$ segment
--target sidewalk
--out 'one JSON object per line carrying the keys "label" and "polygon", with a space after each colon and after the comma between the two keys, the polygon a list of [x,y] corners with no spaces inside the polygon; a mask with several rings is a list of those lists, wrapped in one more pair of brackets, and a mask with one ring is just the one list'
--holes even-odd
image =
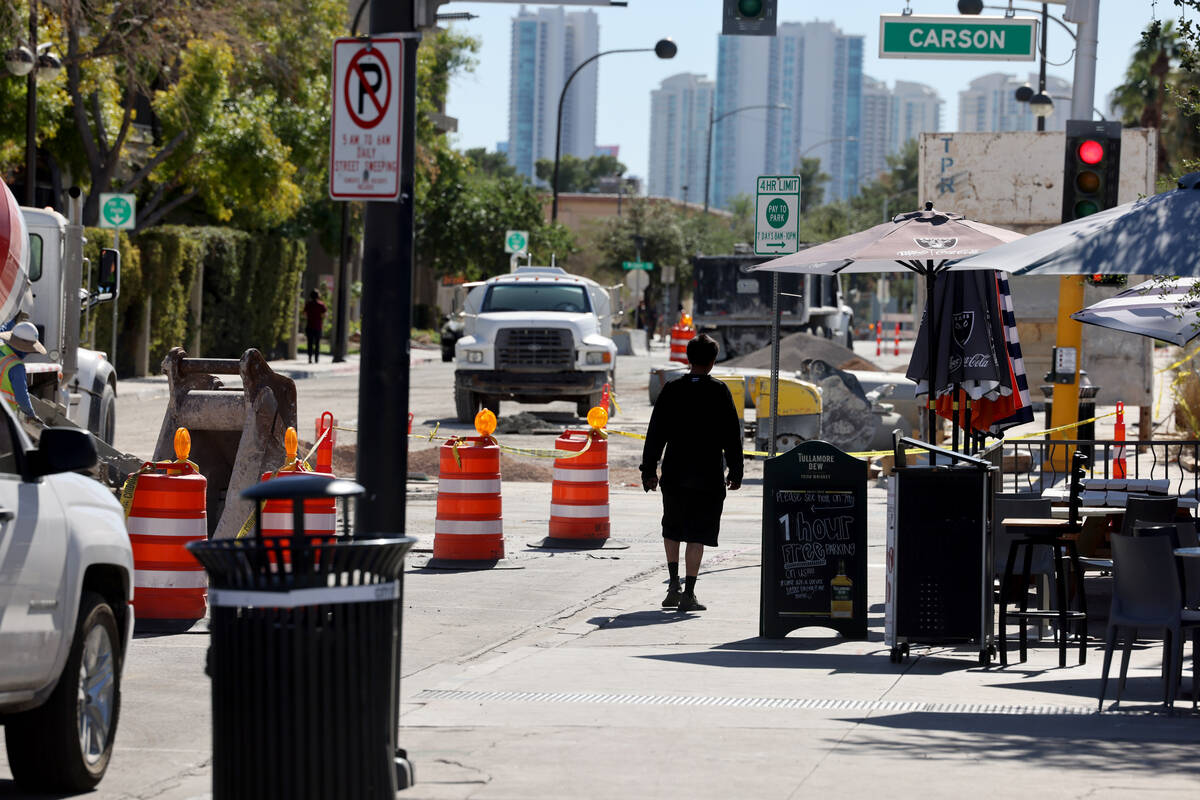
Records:
{"label": "sidewalk", "polygon": [[[1172,718],[1158,706],[1160,649],[1156,642],[1136,647],[1121,710],[1096,714],[1102,649],[1093,647],[1084,666],[1057,667],[1057,652],[1048,641],[1031,652],[1031,661],[1017,665],[1014,646],[1009,667],[980,668],[976,648],[915,648],[905,665],[892,665],[882,641],[884,491],[870,489],[869,639],[849,642],[823,629],[802,630],[783,640],[759,639],[758,634],[761,486],[748,485],[727,500],[720,549],[709,551],[696,592],[710,610],[692,615],[659,609],[666,581],[656,524],[658,496],[614,488],[614,537],[631,544],[628,551],[543,555],[521,549],[531,509],[506,503],[506,538],[517,563],[527,563],[526,582],[545,559],[612,558],[631,560],[630,578],[571,610],[482,649],[466,660],[411,672],[410,652],[426,624],[418,610],[428,599],[419,553],[406,586],[406,661],[400,741],[417,765],[418,783],[405,798],[648,797],[726,798],[869,797],[886,790],[897,796],[954,797],[989,791],[1004,796],[1107,796],[1136,787],[1140,795],[1172,796],[1193,793],[1200,770],[1194,751],[1200,736],[1200,718],[1182,698]],[[464,617],[507,599],[483,588],[523,573],[470,573],[438,579],[460,586],[452,608],[439,609],[442,624],[473,624]],[[1117,689],[1115,663],[1108,706]]]}

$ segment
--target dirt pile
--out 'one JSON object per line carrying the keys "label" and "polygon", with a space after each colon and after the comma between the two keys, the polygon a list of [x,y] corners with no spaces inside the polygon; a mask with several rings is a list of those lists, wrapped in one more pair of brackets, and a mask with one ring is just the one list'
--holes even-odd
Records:
{"label": "dirt pile", "polygon": [[[801,332],[789,335],[780,340],[780,358],[779,365],[781,370],[792,371],[799,370],[803,359],[820,359],[840,369],[868,370],[879,371],[878,366],[858,356],[851,350],[831,340]],[[756,369],[771,369],[772,348],[768,346],[751,353],[723,362],[718,365],[724,367],[738,367]]]}

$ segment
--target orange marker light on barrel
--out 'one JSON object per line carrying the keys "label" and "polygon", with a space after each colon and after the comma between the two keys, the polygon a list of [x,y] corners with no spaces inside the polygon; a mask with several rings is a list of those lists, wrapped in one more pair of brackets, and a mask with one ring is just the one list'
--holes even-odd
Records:
{"label": "orange marker light on barrel", "polygon": [[285,449],[286,461],[290,463],[297,458],[298,444],[298,438],[296,430],[292,427],[288,427],[285,432],[284,443]]}
{"label": "orange marker light on barrel", "polygon": [[173,443],[176,459],[180,461],[187,461],[190,455],[191,443],[190,433],[186,427],[178,427],[174,435]]}
{"label": "orange marker light on barrel", "polygon": [[595,430],[599,430],[606,427],[609,416],[607,410],[599,405],[589,410],[587,417],[587,421],[590,427]]}
{"label": "orange marker light on barrel", "polygon": [[489,437],[495,432],[497,425],[497,419],[495,414],[489,409],[483,409],[476,414],[474,421],[475,429],[480,436]]}

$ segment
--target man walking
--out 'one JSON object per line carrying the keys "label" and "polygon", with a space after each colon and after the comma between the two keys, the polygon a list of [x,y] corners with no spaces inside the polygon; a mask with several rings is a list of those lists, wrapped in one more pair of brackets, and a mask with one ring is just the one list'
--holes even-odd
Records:
{"label": "man walking", "polygon": [[[669,579],[668,593],[661,606],[676,607],[682,612],[707,610],[696,598],[695,585],[705,546],[717,547],[720,520],[726,488],[739,490],[743,476],[742,424],[727,385],[708,376],[716,361],[719,345],[709,336],[701,333],[690,341],[687,348],[690,373],[664,386],[655,404],[646,437],[641,467],[643,487],[647,493],[659,487],[658,462],[666,447],[661,480],[663,508],[662,529]],[[685,541],[685,581],[681,591],[678,575],[680,543]]]}
{"label": "man walking", "polygon": [[319,362],[320,340],[323,327],[323,322],[326,311],[326,306],[320,299],[319,292],[315,289],[310,292],[309,298],[304,307],[303,311],[306,318],[306,330],[308,363],[314,363]]}

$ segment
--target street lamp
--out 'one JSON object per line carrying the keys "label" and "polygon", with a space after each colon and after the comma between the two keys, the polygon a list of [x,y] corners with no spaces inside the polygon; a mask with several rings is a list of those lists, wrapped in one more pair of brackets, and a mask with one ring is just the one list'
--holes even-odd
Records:
{"label": "street lamp", "polygon": [[617,53],[654,52],[659,59],[671,59],[677,54],[677,46],[670,37],[659,40],[653,48],[630,48],[616,49],[600,52],[590,57],[579,64],[568,77],[561,91],[558,105],[555,141],[555,155],[552,179],[552,222],[557,222],[558,206],[558,178],[561,149],[561,133],[563,110],[566,93],[574,77],[587,65],[602,56]]}
{"label": "street lamp", "polygon": [[710,177],[712,154],[712,136],[715,123],[742,111],[757,109],[768,109],[789,110],[790,106],[783,104],[763,104],[749,105],[733,109],[715,118],[713,115],[715,100],[714,104],[710,104],[707,132],[706,159],[704,194],[704,212],[707,213],[709,209]]}
{"label": "street lamp", "polygon": [[37,44],[37,25],[38,17],[37,0],[30,0],[29,41],[7,51],[4,58],[6,68],[15,76],[25,76],[27,81],[26,114],[26,206],[36,205],[36,100],[37,80],[39,73],[52,80],[62,69],[62,62],[57,56],[49,52],[50,43]]}

